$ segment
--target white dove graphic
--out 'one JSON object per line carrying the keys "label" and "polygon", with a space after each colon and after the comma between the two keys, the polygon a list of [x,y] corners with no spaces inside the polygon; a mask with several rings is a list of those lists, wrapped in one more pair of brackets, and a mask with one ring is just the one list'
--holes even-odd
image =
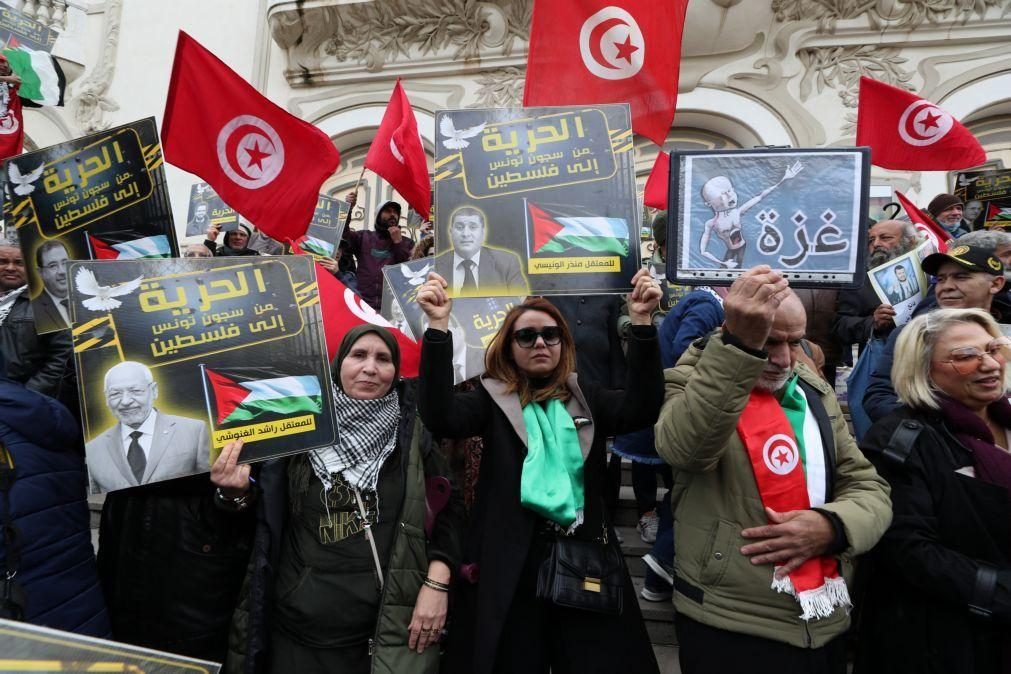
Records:
{"label": "white dove graphic", "polygon": [[82,267],[76,274],[75,281],[78,292],[93,296],[81,302],[84,307],[93,311],[106,311],[118,308],[123,304],[114,297],[126,295],[137,289],[143,280],[143,276],[114,286],[105,286],[99,285],[93,271]]}
{"label": "white dove graphic", "polygon": [[460,130],[456,129],[451,117],[447,115],[442,117],[440,124],[440,132],[443,137],[443,147],[450,149],[463,149],[469,146],[469,142],[465,139],[473,137],[479,134],[484,130],[486,123]]}
{"label": "white dove graphic", "polygon": [[422,284],[426,279],[426,277],[431,268],[431,265],[426,265],[416,272],[412,271],[408,266],[401,266],[401,273],[408,281],[411,286],[417,286]]}
{"label": "white dove graphic", "polygon": [[33,170],[26,175],[22,174],[18,166],[13,162],[8,163],[8,173],[10,181],[14,184],[14,193],[20,196],[25,196],[34,191],[35,187],[33,183],[41,177],[44,168],[44,164],[40,164],[37,168]]}

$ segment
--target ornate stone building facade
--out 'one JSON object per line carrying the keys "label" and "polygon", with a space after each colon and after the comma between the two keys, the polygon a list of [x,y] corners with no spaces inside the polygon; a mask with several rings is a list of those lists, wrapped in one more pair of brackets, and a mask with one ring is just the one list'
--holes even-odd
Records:
{"label": "ornate stone building facade", "polygon": [[[684,41],[677,116],[664,149],[738,147],[759,145],[844,146],[854,143],[858,80],[862,73],[933,99],[966,123],[994,157],[1011,163],[1011,0],[694,0],[689,5]],[[440,108],[518,105],[521,101],[532,0],[377,0],[369,2],[294,2],[279,0],[269,3],[268,22],[274,43],[283,50],[282,71],[290,89],[288,108],[324,128],[344,154],[342,170],[326,186],[337,193],[353,183],[394,80],[401,76],[414,105],[426,146],[431,148],[434,111]],[[948,176],[874,170],[874,182],[911,192],[923,201],[946,188]],[[636,164],[641,186],[655,158],[656,146],[642,138],[636,145]]]}
{"label": "ornate stone building facade", "polygon": [[[342,194],[353,186],[396,79],[400,76],[412,101],[426,149],[433,151],[434,111],[446,108],[519,105],[522,94],[532,0],[227,0],[154,3],[119,0],[3,0],[67,25],[67,49],[77,68],[67,110],[35,114],[27,122],[32,143],[41,145],[162,111],[177,26],[186,29],[279,104],[323,129],[342,152],[341,170],[323,186],[328,193]],[[1011,164],[1011,0],[691,0],[685,32],[677,117],[664,148],[738,148],[758,145],[845,146],[854,143],[857,83],[863,73],[932,99],[964,122],[980,139],[992,158]],[[910,192],[921,203],[948,187],[947,174],[873,171],[873,182]],[[389,187],[369,174],[356,220],[370,220],[373,207],[391,195]],[[640,188],[655,158],[656,146],[642,138],[635,145]],[[190,180],[179,171],[170,172],[177,221],[183,212]]]}

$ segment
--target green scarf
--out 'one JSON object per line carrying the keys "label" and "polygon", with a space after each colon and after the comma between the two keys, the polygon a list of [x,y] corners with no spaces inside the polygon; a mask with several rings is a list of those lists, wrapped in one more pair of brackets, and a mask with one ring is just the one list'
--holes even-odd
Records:
{"label": "green scarf", "polygon": [[521,504],[546,519],[566,527],[581,523],[584,504],[584,493],[583,458],[576,429],[571,417],[560,400],[552,399],[543,406],[537,403],[531,403],[524,406],[522,412],[527,431],[528,448],[521,475]]}

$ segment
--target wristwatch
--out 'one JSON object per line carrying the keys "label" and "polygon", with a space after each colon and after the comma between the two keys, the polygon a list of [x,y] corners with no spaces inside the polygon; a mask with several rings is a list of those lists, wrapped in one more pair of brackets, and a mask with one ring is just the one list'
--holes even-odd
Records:
{"label": "wristwatch", "polygon": [[217,487],[215,494],[215,498],[220,505],[228,509],[239,511],[243,510],[250,505],[251,501],[252,489],[248,489],[245,493],[237,497],[227,497],[223,492],[221,487]]}

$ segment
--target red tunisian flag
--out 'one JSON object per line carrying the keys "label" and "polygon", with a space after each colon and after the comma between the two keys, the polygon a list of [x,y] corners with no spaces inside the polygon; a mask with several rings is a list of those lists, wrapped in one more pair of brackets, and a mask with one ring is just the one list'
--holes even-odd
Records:
{"label": "red tunisian flag", "polygon": [[373,171],[389,182],[398,193],[403,196],[410,206],[427,220],[430,216],[431,189],[426,158],[411,105],[398,78],[381,124],[372,142],[364,163],[365,167]]}
{"label": "red tunisian flag", "polygon": [[673,122],[678,86],[682,33],[688,0],[536,0],[534,5],[523,106],[544,106],[630,102],[634,131],[662,145]]}
{"label": "red tunisian flag", "polygon": [[897,170],[946,170],[961,169],[979,165],[987,161],[986,153],[972,133],[948,113],[932,103],[909,92],[862,76],[860,82],[856,144],[870,146],[872,164],[883,168]]}
{"label": "red tunisian flag", "polygon": [[24,129],[22,107],[17,88],[10,85],[2,85],[7,87],[9,100],[5,110],[0,110],[0,160],[7,159],[21,154],[23,150],[24,136]]}
{"label": "red tunisian flag", "polygon": [[348,331],[355,326],[370,323],[386,328],[394,337],[398,343],[401,352],[400,375],[407,378],[417,377],[419,373],[421,346],[393,326],[355,293],[317,263],[316,265],[317,284],[323,319],[325,340],[330,361],[335,357],[341,342]]}
{"label": "red tunisian flag", "polygon": [[162,129],[163,150],[169,162],[202,178],[231,207],[276,240],[296,239],[305,234],[314,211],[322,182],[334,172],[339,163],[339,154],[325,133],[272,103],[209,51],[184,32],[180,31]]}
{"label": "red tunisian flag", "polygon": [[670,157],[668,153],[661,151],[658,154],[644,188],[644,204],[649,207],[660,209],[667,209],[668,205],[669,176],[670,168]]}
{"label": "red tunisian flag", "polygon": [[936,251],[940,253],[945,253],[952,239],[949,233],[932,218],[921,210],[900,192],[896,191],[896,197],[918,231],[922,232],[933,245]]}

